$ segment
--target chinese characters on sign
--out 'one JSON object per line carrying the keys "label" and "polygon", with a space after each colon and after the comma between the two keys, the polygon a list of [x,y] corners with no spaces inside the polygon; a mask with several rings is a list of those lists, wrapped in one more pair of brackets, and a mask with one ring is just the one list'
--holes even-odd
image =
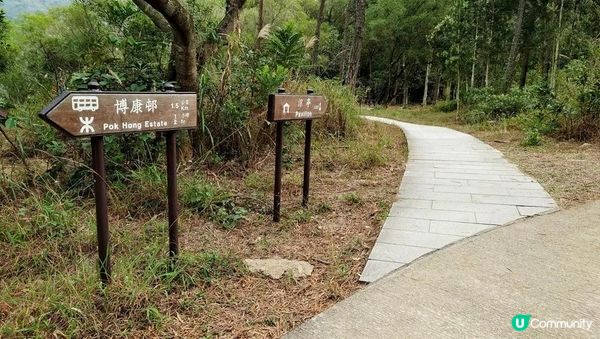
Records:
{"label": "chinese characters on sign", "polygon": [[193,128],[197,127],[196,100],[196,93],[138,93],[126,92],[122,93],[112,92],[64,92],[40,114],[43,118],[72,136],[89,136],[135,132],[175,130]]}
{"label": "chinese characters on sign", "polygon": [[304,95],[297,95],[278,94],[269,96],[269,103],[268,120],[272,122],[276,121],[299,120],[305,120],[319,118],[324,115],[327,108],[327,103],[322,96]]}

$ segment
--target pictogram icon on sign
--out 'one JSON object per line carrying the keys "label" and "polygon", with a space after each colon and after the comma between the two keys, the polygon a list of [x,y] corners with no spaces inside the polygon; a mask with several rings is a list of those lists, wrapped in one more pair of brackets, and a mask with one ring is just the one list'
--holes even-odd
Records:
{"label": "pictogram icon on sign", "polygon": [[78,112],[89,111],[95,112],[99,107],[99,100],[98,96],[80,96],[74,95],[71,100],[73,110]]}
{"label": "pictogram icon on sign", "polygon": [[96,131],[95,130],[91,124],[93,123],[94,119],[94,117],[79,117],[80,122],[84,125],[80,128],[80,133],[93,133]]}

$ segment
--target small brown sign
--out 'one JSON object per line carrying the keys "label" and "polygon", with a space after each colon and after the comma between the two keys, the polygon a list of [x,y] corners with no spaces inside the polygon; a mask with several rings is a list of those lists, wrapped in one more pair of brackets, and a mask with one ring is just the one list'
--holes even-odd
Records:
{"label": "small brown sign", "polygon": [[322,117],[326,111],[327,107],[327,102],[323,96],[306,95],[274,94],[269,96],[268,121],[274,122],[277,121],[300,120],[308,120]]}
{"label": "small brown sign", "polygon": [[147,92],[102,92],[98,91],[72,92],[65,91],[52,101],[40,114],[41,118],[69,135],[74,137],[108,135],[113,134],[188,129],[197,128],[197,95],[193,93]]}

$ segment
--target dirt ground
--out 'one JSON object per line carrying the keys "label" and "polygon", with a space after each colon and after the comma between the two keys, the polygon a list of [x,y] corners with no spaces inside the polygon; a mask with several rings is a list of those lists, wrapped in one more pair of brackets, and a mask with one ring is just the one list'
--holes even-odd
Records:
{"label": "dirt ground", "polygon": [[229,251],[239,258],[264,258],[275,257],[307,261],[315,266],[311,277],[295,280],[289,277],[276,280],[255,274],[246,274],[237,279],[223,279],[204,293],[201,312],[185,312],[177,317],[179,323],[172,333],[192,335],[212,333],[229,337],[279,337],[290,329],[352,294],[363,286],[357,281],[366,259],[399,186],[407,153],[405,138],[398,129],[369,123],[361,133],[360,141],[349,145],[335,143],[317,142],[314,147],[310,207],[304,210],[300,205],[302,193],[302,163],[301,148],[295,148],[286,158],[291,161],[284,169],[282,200],[282,221],[274,224],[269,213],[272,203],[272,183],[273,159],[267,159],[243,180],[229,181],[229,188],[238,187],[237,197],[253,208],[247,219],[232,231],[223,231],[205,222],[189,220],[184,223],[188,225],[183,237],[183,247],[188,249]]}
{"label": "dirt ground", "polygon": [[[199,256],[213,252],[212,263],[201,276],[209,279],[184,288],[165,286],[164,279],[154,282],[155,272],[145,266],[159,264],[165,254],[165,213],[145,215],[127,214],[148,194],[163,198],[163,183],[150,185],[134,197],[117,190],[111,192],[112,210],[116,211],[110,220],[114,251],[114,282],[104,296],[98,295],[93,208],[89,199],[65,205],[63,201],[22,201],[23,205],[5,206],[0,219],[0,251],[10,259],[0,263],[0,337],[18,333],[34,336],[66,336],[70,333],[81,336],[162,337],[278,337],[363,287],[358,278],[401,181],[407,155],[407,146],[402,132],[395,127],[365,123],[354,140],[347,141],[325,138],[314,140],[310,204],[307,210],[301,207],[302,185],[302,133],[295,129],[286,134],[281,223],[272,223],[273,154],[266,154],[249,171],[227,164],[204,170],[181,168],[181,178],[200,176],[212,186],[230,193],[236,205],[248,211],[236,227],[228,229],[218,225],[201,213],[182,207],[180,239],[182,253]],[[522,132],[502,125],[468,126],[457,123],[456,113],[440,113],[425,109],[390,109],[384,110],[366,110],[363,114],[386,116],[410,122],[446,126],[470,133],[500,150],[524,171],[538,180],[564,209],[600,197],[600,144],[544,139],[541,146],[521,147]],[[315,267],[311,277],[296,279],[285,276],[278,280],[250,273],[237,265],[245,258],[268,258],[273,257],[308,261]],[[33,222],[43,226],[45,221],[35,219],[36,214],[63,221],[80,220],[77,233],[60,237],[6,238],[12,224],[28,227]],[[13,173],[19,162],[9,157],[3,165],[3,174]]]}
{"label": "dirt ground", "polygon": [[[163,197],[164,188],[160,182],[153,186],[110,190],[111,210],[110,224],[113,247],[113,282],[105,292],[98,294],[93,206],[90,199],[72,202],[38,200],[4,211],[0,219],[0,250],[12,259],[0,264],[0,337],[21,334],[36,336],[50,336],[185,337],[278,337],[361,288],[358,278],[400,184],[407,155],[406,141],[400,129],[365,122],[354,139],[341,141],[331,138],[319,138],[313,141],[310,203],[307,209],[301,207],[303,151],[302,133],[295,129],[286,134],[281,223],[272,222],[274,155],[267,154],[249,171],[227,164],[208,170],[181,169],[181,187],[186,182],[183,178],[199,175],[212,186],[230,193],[236,205],[248,211],[233,229],[221,227],[201,213],[182,206],[180,220],[180,245],[182,254],[200,257],[213,253],[212,262],[200,275],[204,280],[189,287],[166,287],[169,276],[162,275],[158,281],[153,278],[163,262],[166,236],[165,213],[138,215],[126,212],[139,209],[152,194]],[[238,265],[244,258],[268,258],[273,257],[307,261],[315,267],[311,277],[295,279],[285,276],[278,280],[246,271]],[[9,225],[43,227],[45,222],[34,219],[38,213],[67,223],[73,219],[77,233],[62,235],[33,234],[19,238],[13,236],[20,230]],[[11,174],[16,162],[5,162],[4,170]]]}

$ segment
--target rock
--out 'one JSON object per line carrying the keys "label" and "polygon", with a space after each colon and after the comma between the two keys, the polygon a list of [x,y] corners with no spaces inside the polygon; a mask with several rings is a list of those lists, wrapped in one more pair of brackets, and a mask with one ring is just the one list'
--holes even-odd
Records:
{"label": "rock", "polygon": [[309,276],[312,274],[313,269],[313,265],[304,261],[290,260],[278,258],[270,258],[268,259],[245,259],[244,261],[250,272],[254,273],[258,272],[275,279],[280,279],[284,274],[288,274],[295,278],[299,278]]}

